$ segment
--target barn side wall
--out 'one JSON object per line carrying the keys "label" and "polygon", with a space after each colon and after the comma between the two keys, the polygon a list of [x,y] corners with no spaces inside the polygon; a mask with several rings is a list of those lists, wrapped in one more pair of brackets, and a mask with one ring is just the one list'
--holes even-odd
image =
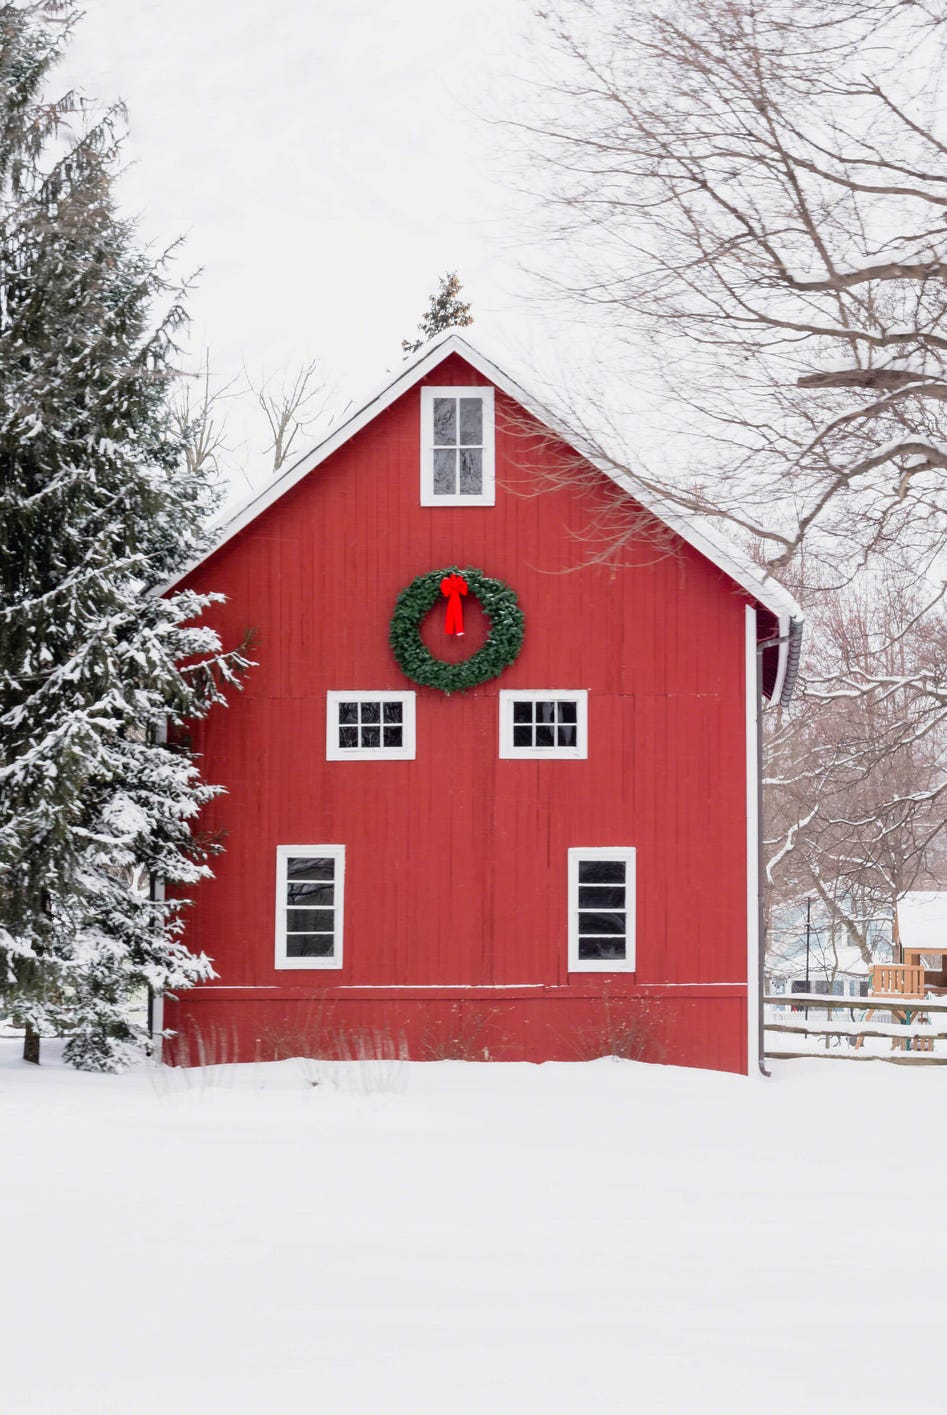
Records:
{"label": "barn side wall", "polygon": [[177,1036],[165,1045],[165,1061],[183,1065],[262,1061],[305,1055],[338,1059],[458,1059],[476,1061],[576,1061],[611,1055],[652,1062],[742,1072],[746,1059],[739,1035],[745,1019],[745,991],[737,988],[707,989],[601,989],[554,989],[478,991],[444,990],[437,995],[381,993],[345,995],[329,989],[262,998],[258,989],[231,996],[190,998],[175,1013]]}
{"label": "barn side wall", "polygon": [[[595,518],[621,515],[604,483],[539,490],[547,474],[561,469],[555,449],[524,434],[524,414],[497,392],[497,505],[491,508],[419,506],[419,387],[406,394],[194,572],[187,583],[229,597],[210,617],[228,644],[253,629],[255,667],[243,692],[190,731],[206,777],[228,791],[208,808],[202,825],[223,834],[226,849],[188,914],[188,942],[216,960],[217,984],[168,1001],[164,1021],[182,1037],[169,1059],[195,1060],[188,1036],[230,1036],[248,1060],[275,1035],[317,1030],[331,1012],[336,1034],[389,1034],[416,1056],[446,1051],[439,1037],[459,1028],[456,1048],[534,1060],[574,1057],[620,998],[644,998],[662,1059],[732,1070],[746,1067],[746,778],[743,592],[692,549],[633,526],[621,568],[585,563],[597,547]],[[514,586],[526,616],[525,648],[502,677],[461,695],[417,688],[417,759],[413,762],[325,761],[326,690],[410,689],[387,647],[388,624],[397,593],[418,575],[449,564],[471,565]],[[346,845],[345,963],[340,973],[279,972],[274,965],[275,854],[286,843]],[[567,973],[566,869],[569,846],[637,847],[637,974],[588,975]],[[498,758],[498,693],[501,688],[589,690],[589,755],[586,761],[506,761]],[[484,383],[480,375],[454,355],[425,381],[436,384]],[[442,608],[424,631],[441,657],[458,650],[441,638]],[[468,605],[469,646],[476,646],[476,607]]]}

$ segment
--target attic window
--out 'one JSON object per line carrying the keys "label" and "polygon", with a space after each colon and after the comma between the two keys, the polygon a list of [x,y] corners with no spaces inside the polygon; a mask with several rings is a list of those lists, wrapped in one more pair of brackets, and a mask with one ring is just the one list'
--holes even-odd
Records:
{"label": "attic window", "polygon": [[492,387],[426,387],[421,388],[421,504],[427,506],[491,506],[495,504],[494,459],[494,391]]}

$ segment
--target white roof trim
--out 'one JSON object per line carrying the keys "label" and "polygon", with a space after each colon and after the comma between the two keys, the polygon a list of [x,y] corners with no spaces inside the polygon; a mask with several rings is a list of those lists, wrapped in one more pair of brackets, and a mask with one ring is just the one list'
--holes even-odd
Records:
{"label": "white roof trim", "polygon": [[[609,462],[576,445],[575,438],[553,414],[458,332],[447,331],[428,342],[394,379],[389,378],[365,404],[296,461],[222,525],[212,545],[157,592],[165,593],[211,556],[452,353],[456,353],[548,427],[686,542],[708,559],[777,618],[781,638],[787,636],[791,621],[802,622],[802,611],[792,595],[707,524],[687,517],[678,507],[638,487],[633,479]],[[779,665],[772,701],[779,701],[786,674],[787,645],[781,643]]]}

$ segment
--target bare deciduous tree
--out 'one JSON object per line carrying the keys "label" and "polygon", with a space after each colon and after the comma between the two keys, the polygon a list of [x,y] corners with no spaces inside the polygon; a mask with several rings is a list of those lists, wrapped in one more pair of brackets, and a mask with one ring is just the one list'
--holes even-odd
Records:
{"label": "bare deciduous tree", "polygon": [[[947,140],[941,93],[947,14],[942,5],[863,0],[555,0],[542,11],[556,46],[544,116],[530,128],[531,160],[545,163],[547,206],[556,243],[552,281],[560,294],[591,308],[627,338],[630,374],[665,397],[663,434],[685,448],[676,468],[653,473],[642,460],[622,468],[631,481],[691,512],[723,517],[765,565],[796,584],[815,619],[797,707],[771,730],[768,757],[773,889],[783,905],[815,895],[867,960],[871,925],[926,871],[943,838],[944,735],[947,718],[947,627],[941,597],[947,514]],[[595,412],[578,430],[581,446],[595,446]],[[640,535],[633,520],[612,539]]]}
{"label": "bare deciduous tree", "polygon": [[268,449],[272,454],[272,471],[278,472],[298,444],[298,437],[317,422],[326,410],[328,399],[318,360],[310,359],[299,367],[295,373],[285,377],[276,385],[273,380],[264,378],[257,384],[247,375],[247,381],[265,417],[271,439]]}
{"label": "bare deciduous tree", "polygon": [[928,560],[945,537],[947,446],[947,140],[938,109],[946,20],[941,6],[840,0],[595,0],[563,0],[544,11],[560,53],[545,120],[530,133],[550,170],[549,201],[560,253],[556,276],[565,291],[614,319],[632,338],[637,367],[648,361],[671,390],[696,453],[676,493],[687,507],[726,515],[761,542],[768,564],[785,567],[806,544],[812,575],[834,584],[866,553],[908,543]]}
{"label": "bare deciduous tree", "polygon": [[889,569],[870,591],[864,586],[824,601],[811,629],[808,671],[802,676],[795,708],[771,729],[768,757],[770,815],[768,832],[770,904],[775,913],[790,913],[808,897],[818,900],[823,913],[868,964],[880,923],[889,928],[895,904],[907,891],[923,886],[940,867],[947,825],[947,731],[943,708],[924,680],[928,674],[943,682],[947,624],[942,595],[932,604],[911,582],[910,574]]}
{"label": "bare deciduous tree", "polygon": [[222,417],[222,403],[234,394],[235,386],[233,381],[222,385],[211,373],[209,352],[205,351],[197,371],[191,375],[182,374],[179,393],[175,408],[175,422],[181,438],[188,469],[193,474],[201,473],[215,479],[222,475],[221,458],[228,452]]}

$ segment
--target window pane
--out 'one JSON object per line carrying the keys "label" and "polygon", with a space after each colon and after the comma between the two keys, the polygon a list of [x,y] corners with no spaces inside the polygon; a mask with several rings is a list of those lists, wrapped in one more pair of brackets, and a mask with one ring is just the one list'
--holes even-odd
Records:
{"label": "window pane", "polygon": [[559,723],[577,723],[577,703],[573,701],[566,701],[561,700],[557,701],[558,717]]}
{"label": "window pane", "polygon": [[609,886],[580,886],[578,903],[580,908],[598,908],[603,909],[614,908],[623,909],[625,905],[625,890],[624,886],[613,887]]}
{"label": "window pane", "polygon": [[605,938],[579,938],[578,955],[580,960],[589,959],[610,959],[623,960],[626,956],[624,940]]}
{"label": "window pane", "polygon": [[403,705],[399,702],[385,702],[383,706],[383,719],[385,723],[398,724],[402,723],[403,719]]}
{"label": "window pane", "polygon": [[591,912],[579,911],[579,934],[611,934],[624,935],[626,929],[625,912]]}
{"label": "window pane", "polygon": [[540,700],[536,702],[536,722],[551,723],[555,722],[555,705],[552,701]]}
{"label": "window pane", "polygon": [[453,495],[456,490],[456,461],[457,453],[452,450],[435,450],[433,454],[433,490],[435,494],[444,495]]}
{"label": "window pane", "polygon": [[297,879],[320,880],[334,880],[335,858],[303,857],[290,857],[287,862],[287,877]]}
{"label": "window pane", "polygon": [[551,747],[555,746],[555,727],[538,725],[536,728],[536,747]]}
{"label": "window pane", "polygon": [[466,495],[479,495],[482,491],[482,449],[463,448],[460,452],[460,493]]}
{"label": "window pane", "polygon": [[533,719],[533,703],[526,701],[518,701],[513,703],[513,719],[514,723],[531,723]]}
{"label": "window pane", "polygon": [[403,744],[403,730],[401,726],[385,726],[383,730],[383,743],[386,748],[401,748]]}
{"label": "window pane", "polygon": [[364,748],[376,748],[380,746],[380,727],[376,726],[363,726],[361,730],[361,746]]}
{"label": "window pane", "polygon": [[331,932],[334,927],[334,910],[330,908],[315,909],[295,908],[286,908],[286,929],[288,934],[303,932]]}
{"label": "window pane", "polygon": [[513,743],[514,747],[532,747],[532,727],[516,725],[513,729]]}
{"label": "window pane", "polygon": [[456,445],[457,441],[456,406],[458,401],[454,398],[434,398],[433,428],[433,441],[435,446]]}
{"label": "window pane", "polygon": [[291,935],[287,938],[286,947],[286,955],[290,958],[313,957],[332,957],[334,953],[334,934],[303,934]]}
{"label": "window pane", "polygon": [[358,728],[354,726],[339,728],[339,748],[354,748],[358,746]]}
{"label": "window pane", "polygon": [[363,702],[360,704],[361,710],[361,722],[374,724],[380,722],[380,704],[377,702]]}
{"label": "window pane", "polygon": [[573,747],[577,745],[576,730],[576,725],[560,725],[557,730],[558,745],[561,747]]}
{"label": "window pane", "polygon": [[340,724],[353,724],[358,722],[358,704],[355,702],[343,702],[338,704],[338,720]]}
{"label": "window pane", "polygon": [[460,398],[459,402],[460,406],[460,443],[468,445],[482,445],[483,440],[482,429],[482,402],[480,398]]}
{"label": "window pane", "polygon": [[291,905],[334,905],[334,885],[330,883],[304,882],[288,884],[287,903]]}
{"label": "window pane", "polygon": [[578,876],[580,883],[624,883],[625,877],[625,862],[621,860],[580,860]]}

